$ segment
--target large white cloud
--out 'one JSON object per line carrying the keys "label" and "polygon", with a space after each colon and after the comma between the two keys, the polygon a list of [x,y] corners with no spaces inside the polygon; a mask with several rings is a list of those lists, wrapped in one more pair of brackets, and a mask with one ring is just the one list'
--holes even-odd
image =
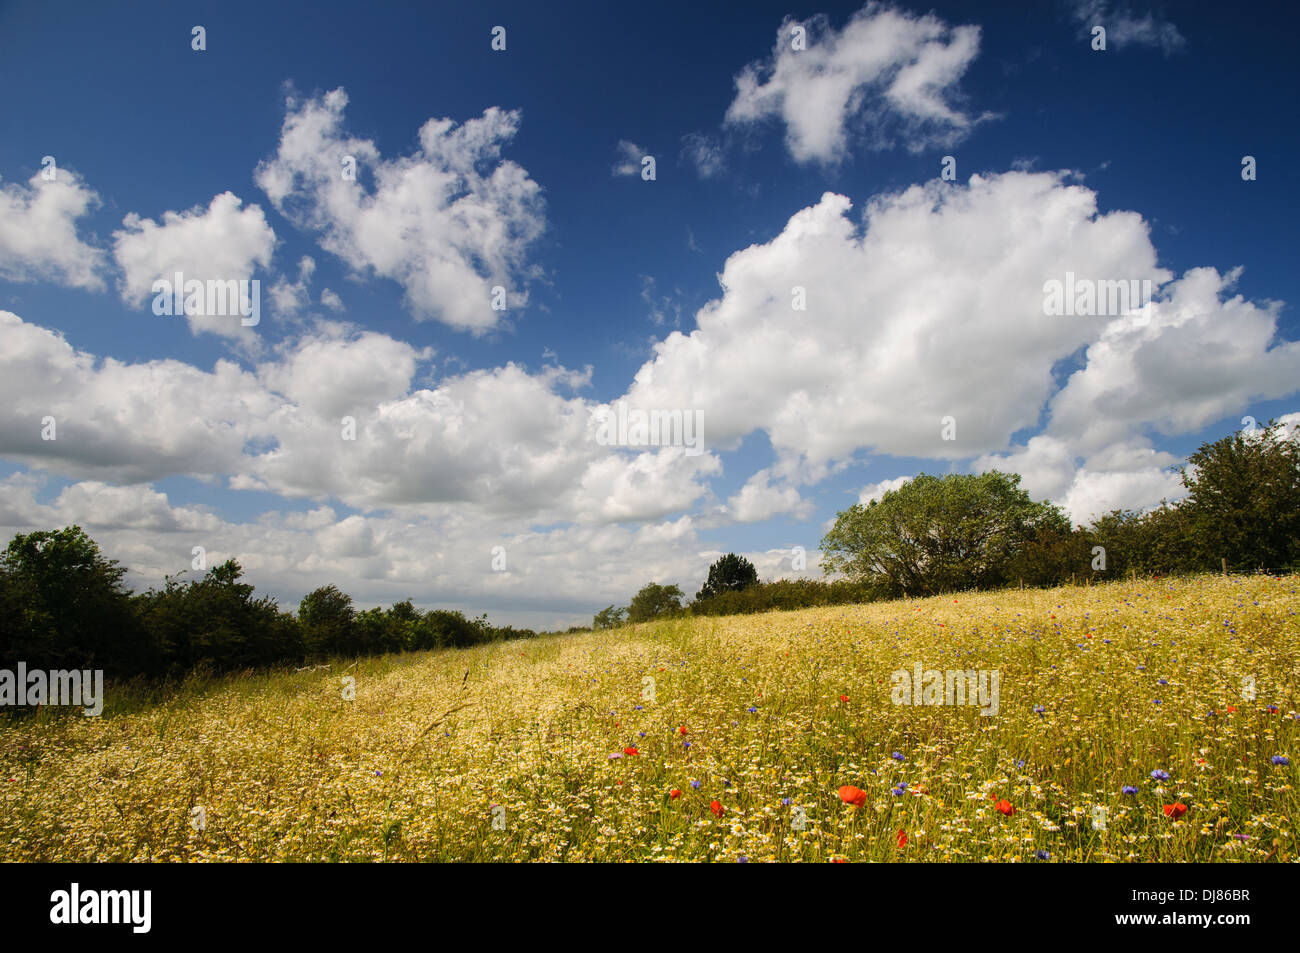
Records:
{"label": "large white cloud", "polygon": [[[551,365],[534,373],[514,364],[429,381],[431,352],[374,332],[350,332],[328,323],[283,344],[252,373],[222,360],[209,372],[175,360],[125,363],[77,351],[60,335],[0,311],[0,402],[10,410],[0,421],[0,456],[75,478],[136,484],[178,474],[226,480],[232,488],[269,490],[287,496],[338,500],[365,511],[404,508],[426,514],[460,506],[484,519],[511,518],[542,523],[644,521],[683,511],[708,492],[702,479],[721,470],[717,456],[670,446],[603,446],[594,438],[593,413],[602,406],[574,394],[589,383],[590,371],[577,372]],[[54,440],[42,439],[45,418],[54,417]]]}
{"label": "large white cloud", "polygon": [[[166,211],[161,224],[132,212],[123,219],[123,228],[114,233],[114,256],[125,277],[121,289],[123,301],[138,305],[153,301],[155,281],[166,281],[171,288],[178,272],[188,281],[253,281],[258,267],[265,269],[270,265],[276,238],[260,207],[254,204],[242,209],[242,200],[229,191],[214,196],[207,208],[197,207],[184,212]],[[194,334],[204,331],[251,341],[256,333],[243,316],[260,322],[260,294],[257,303],[259,311],[254,313],[250,284],[248,296],[240,296],[238,311],[228,304],[226,310],[236,313],[221,315],[189,313],[185,316]],[[151,307],[146,310],[151,319],[157,320]]]}
{"label": "large white cloud", "polygon": [[77,232],[77,221],[99,205],[99,198],[70,168],[52,169],[55,179],[47,181],[39,171],[24,186],[14,183],[0,186],[0,278],[12,281],[48,281],[91,290],[103,289],[104,282],[100,273],[105,263],[105,253],[81,240]]}
{"label": "large white cloud", "polygon": [[[482,332],[494,327],[505,312],[492,309],[494,285],[505,288],[507,309],[521,307],[527,300],[526,282],[536,271],[525,262],[525,253],[545,227],[541,189],[518,164],[500,158],[501,148],[517,134],[521,113],[490,107],[481,116],[459,124],[449,119],[430,119],[419,129],[420,148],[412,155],[385,159],[373,142],[348,136],[343,129],[343,113],[349,99],[341,88],[304,101],[290,99],[276,155],[258,165],[255,178],[276,209],[300,227],[319,233],[321,246],[358,271],[393,279],[403,287],[407,304],[418,317],[433,317],[452,326]],[[349,160],[355,160],[355,177],[348,177]]]}
{"label": "large white cloud", "polygon": [[[796,161],[838,162],[850,150],[852,138],[861,137],[872,148],[889,148],[899,139],[912,152],[938,145],[947,146],[963,138],[977,121],[957,107],[957,84],[978,53],[980,34],[978,26],[951,26],[931,14],[917,16],[873,1],[855,14],[837,33],[823,14],[804,22],[788,19],[780,26],[771,59],[747,65],[736,78],[736,94],[725,116],[729,126],[778,117],[784,124],[788,149]],[[795,31],[803,30],[807,48],[796,48]]]}
{"label": "large white cloud", "polygon": [[[1065,502],[1081,516],[1111,487],[1118,505],[1134,505],[1141,493],[1170,495],[1169,458],[1150,449],[1151,434],[1190,434],[1257,401],[1291,395],[1300,380],[1300,344],[1276,340],[1280,304],[1255,304],[1229,294],[1234,275],[1197,267],[1177,279],[1159,266],[1144,219],[1132,212],[1097,213],[1095,194],[1062,174],[1013,172],[971,178],[966,186],[933,182],[871,200],[861,229],[851,220],[849,199],[832,193],[792,216],[779,236],[731,255],[720,277],[723,295],[700,310],[694,332],[670,334],[637,374],[626,400],[638,406],[698,408],[708,420],[712,447],[733,448],[754,431],[765,431],[776,453],[775,476],[814,483],[864,452],[959,462],[976,457],[975,470],[997,467],[1023,473],[1031,493]],[[1153,299],[1131,313],[1092,317],[1045,315],[1045,284],[1069,274],[1092,281],[1150,281]],[[1017,431],[1040,429],[1047,426],[1023,448],[1010,445]],[[1055,374],[1078,365],[1060,389]]]}
{"label": "large white cloud", "polygon": [[[801,471],[812,480],[860,450],[954,461],[1004,447],[1015,431],[1035,425],[1054,388],[1053,367],[1099,337],[1105,319],[1045,317],[1043,283],[1070,270],[1083,275],[1148,277],[1159,287],[1170,275],[1158,268],[1144,222],[1132,213],[1097,214],[1095,194],[1054,174],[1011,173],[972,178],[966,187],[935,182],[876,198],[868,205],[863,229],[852,221],[847,197],[828,193],[816,205],[795,213],[779,236],[731,255],[720,277],[723,295],[700,310],[695,332],[669,334],[636,377],[628,401],[642,406],[700,408],[708,419],[713,446],[732,447],[753,430],[766,430],[779,457],[778,476]],[[947,441],[944,417],[955,420]]]}

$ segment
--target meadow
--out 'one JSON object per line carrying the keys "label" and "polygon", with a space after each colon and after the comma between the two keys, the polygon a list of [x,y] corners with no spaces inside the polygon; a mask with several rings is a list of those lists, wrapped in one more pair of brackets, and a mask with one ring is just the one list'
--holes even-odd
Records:
{"label": "meadow", "polygon": [[[605,631],[332,663],[330,667],[201,677],[164,688],[109,684],[101,718],[58,709],[0,714],[0,861],[709,861],[1294,862],[1300,647],[1298,577],[1200,576],[1038,590],[1015,590],[750,615],[665,620]],[[998,712],[988,717],[975,705],[899,705],[891,702],[892,672],[926,668],[997,672]]]}

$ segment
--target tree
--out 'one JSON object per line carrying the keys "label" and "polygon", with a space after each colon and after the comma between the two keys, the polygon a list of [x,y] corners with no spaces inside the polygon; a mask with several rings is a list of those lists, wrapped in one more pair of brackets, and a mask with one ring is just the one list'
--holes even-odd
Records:
{"label": "tree", "polygon": [[1033,501],[1019,486],[1020,476],[992,471],[977,475],[952,475],[938,477],[922,474],[877,501],[855,505],[838,514],[834,525],[821,542],[826,573],[843,573],[895,595],[904,592],[929,595],[971,587],[990,588],[1006,583],[1011,560],[1032,540],[1043,534],[1069,535],[1070,522],[1057,507]]}
{"label": "tree", "polygon": [[598,630],[614,628],[622,624],[628,611],[625,607],[617,608],[612,604],[593,616],[592,628]]}
{"label": "tree", "polygon": [[146,627],[157,635],[172,671],[186,672],[202,664],[221,670],[241,669],[299,659],[304,655],[299,622],[279,608],[271,597],[254,598],[254,586],[240,581],[243,567],[232,558],[208,571],[202,579],[183,582],[176,576],[166,577],[163,590],[152,590],[136,599],[138,610]]}
{"label": "tree", "polygon": [[356,614],[351,597],[337,589],[333,584],[315,589],[301,600],[298,616],[307,650],[317,655],[348,654],[359,650]]}
{"label": "tree", "polygon": [[666,613],[680,611],[683,594],[677,585],[662,585],[651,583],[642,588],[633,598],[628,609],[628,621],[635,623],[648,621]]}
{"label": "tree", "polygon": [[1289,567],[1300,560],[1300,438],[1273,420],[1264,429],[1242,431],[1203,446],[1187,460],[1191,466],[1182,470],[1182,482],[1189,492],[1186,505],[1200,568],[1215,569],[1224,558],[1230,566],[1244,569]]}
{"label": "tree", "polygon": [[758,574],[753,564],[746,558],[733,553],[729,553],[716,561],[710,566],[706,582],[696,596],[698,602],[728,592],[739,592],[758,583]]}
{"label": "tree", "polygon": [[134,674],[153,671],[161,665],[160,649],[139,623],[123,580],[126,570],[103,555],[96,543],[77,525],[57,530],[15,535],[0,558],[0,661],[10,666],[20,660],[39,668],[100,668],[112,674]]}

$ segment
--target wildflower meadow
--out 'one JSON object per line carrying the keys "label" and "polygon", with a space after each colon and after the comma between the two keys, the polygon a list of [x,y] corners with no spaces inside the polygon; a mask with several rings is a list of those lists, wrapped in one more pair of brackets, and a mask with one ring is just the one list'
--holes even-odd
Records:
{"label": "wildflower meadow", "polygon": [[[165,683],[108,683],[100,717],[50,707],[0,714],[0,861],[717,861],[1284,862],[1296,860],[1297,676],[1300,672],[1297,576],[1196,576],[1034,590],[1011,590],[739,616],[676,618],[600,631],[253,672]],[[966,674],[967,697],[952,697],[950,672]],[[923,684],[901,690],[920,669]]]}

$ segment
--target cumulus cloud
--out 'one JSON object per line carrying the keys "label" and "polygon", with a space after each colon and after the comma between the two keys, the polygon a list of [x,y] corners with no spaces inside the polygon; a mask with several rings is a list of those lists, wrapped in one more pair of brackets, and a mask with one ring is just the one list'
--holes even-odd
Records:
{"label": "cumulus cloud", "polygon": [[1094,26],[1105,27],[1107,47],[1122,48],[1129,45],[1158,47],[1167,55],[1182,49],[1186,44],[1185,39],[1174,24],[1149,12],[1139,18],[1127,7],[1114,5],[1108,0],[1073,0],[1072,12],[1085,34],[1090,34]]}
{"label": "cumulus cloud", "polygon": [[[607,447],[596,441],[592,418],[599,405],[573,395],[590,382],[590,369],[579,372],[552,365],[532,374],[515,363],[431,381],[430,352],[375,332],[352,332],[327,324],[284,343],[252,373],[222,360],[209,372],[176,360],[125,363],[80,352],[55,333],[0,311],[0,399],[13,411],[0,422],[0,456],[77,479],[141,484],[177,474],[224,480],[233,488],[273,491],[287,497],[332,498],[364,511],[460,506],[483,517],[590,523],[652,520],[684,510],[708,492],[703,479],[721,470],[717,456],[676,447]],[[55,419],[56,440],[42,440],[43,420]]]}
{"label": "cumulus cloud", "polygon": [[[187,283],[192,280],[207,282],[250,281],[256,277],[256,268],[269,268],[276,238],[260,207],[254,204],[243,209],[241,199],[228,191],[215,196],[205,210],[199,205],[185,212],[165,211],[161,224],[132,212],[123,219],[123,229],[114,232],[114,256],[123,273],[121,292],[124,302],[139,305],[153,298],[154,282],[166,280],[170,286],[179,272]],[[251,341],[256,333],[251,326],[244,326],[241,316],[252,309],[251,295],[241,294],[238,313],[229,315],[185,314],[193,333],[207,332]]]}
{"label": "cumulus cloud", "polygon": [[911,480],[912,476],[903,476],[897,478],[884,480],[877,483],[866,485],[861,491],[857,502],[864,505],[874,500],[879,502],[886,493],[899,489]]}
{"label": "cumulus cloud", "polygon": [[[696,331],[671,334],[657,345],[655,357],[639,370],[629,395],[637,406],[701,408],[710,422],[711,443],[729,449],[754,430],[765,430],[780,458],[776,473],[821,479],[829,466],[863,448],[884,454],[958,460],[1004,446],[1015,431],[1035,424],[1054,387],[1052,367],[1098,337],[1105,321],[1045,317],[1043,282],[1070,269],[1082,274],[1147,276],[1158,286],[1165,281],[1141,218],[1131,213],[1097,214],[1095,194],[1052,174],[1008,173],[974,178],[963,188],[936,182],[877,197],[868,205],[862,229],[851,220],[849,199],[829,192],[815,205],[795,213],[778,237],[732,254],[719,277],[724,294],[698,311]],[[943,417],[955,417],[955,440],[942,439]]]}
{"label": "cumulus cloud", "polygon": [[47,182],[39,171],[24,186],[16,183],[0,186],[0,278],[12,281],[46,281],[91,290],[103,289],[104,283],[100,273],[106,261],[102,251],[82,241],[77,232],[77,222],[100,204],[98,194],[87,187],[74,171],[63,168],[54,170],[55,179]]}
{"label": "cumulus cloud", "polygon": [[[1168,483],[1150,452],[1149,433],[1192,433],[1256,400],[1287,396],[1300,380],[1300,343],[1277,340],[1278,303],[1251,303],[1229,293],[1235,275],[1198,267],[1177,278],[1159,267],[1146,222],[1133,212],[1098,213],[1095,194],[1059,172],[973,176],[965,186],[933,182],[872,199],[860,227],[851,220],[849,199],[832,193],[793,215],[779,236],[731,255],[720,276],[722,295],[699,311],[694,332],[668,334],[636,376],[627,398],[630,405],[699,408],[709,422],[711,446],[731,450],[755,430],[766,433],[778,457],[772,474],[786,480],[817,482],[861,452],[962,462],[1022,472],[1031,491],[1060,501],[1068,497],[1082,466],[1087,486],[1098,487],[1096,472],[1142,472],[1141,486],[1164,493]],[[1046,316],[1044,286],[1069,272],[1096,280],[1150,280],[1154,299],[1131,313],[1094,317]],[[1048,423],[1024,448],[1009,445],[1017,431],[1038,429]],[[1053,372],[1078,362],[1062,389]],[[1130,445],[1143,452],[1119,462],[1116,450]],[[1085,507],[1082,483],[1074,496]]]}
{"label": "cumulus cloud", "polygon": [[[429,119],[419,130],[419,148],[411,155],[385,159],[372,141],[348,136],[342,127],[347,94],[341,89],[303,101],[289,100],[277,154],[258,165],[254,178],[276,209],[301,228],[320,234],[320,245],[357,271],[392,279],[403,287],[407,304],[417,318],[434,318],[451,326],[481,334],[495,326],[503,312],[492,309],[492,287],[505,287],[509,308],[527,303],[526,282],[537,273],[525,263],[526,252],[545,227],[541,189],[521,166],[500,157],[501,149],[516,135],[522,114],[493,107],[460,124],[450,119]],[[355,166],[355,177],[344,174]]]}
{"label": "cumulus cloud", "polygon": [[297,281],[290,282],[287,276],[280,276],[270,288],[270,296],[278,313],[285,316],[295,316],[310,304],[310,282],[316,266],[315,260],[309,256],[303,256],[299,262],[299,273]]}
{"label": "cumulus cloud", "polygon": [[770,482],[771,472],[765,469],[753,474],[742,488],[727,501],[727,512],[737,523],[757,522],[784,515],[801,520],[812,514],[812,505],[801,498],[797,488],[790,486],[773,486]]}
{"label": "cumulus cloud", "polygon": [[[846,157],[851,139],[860,135],[870,148],[884,149],[900,141],[911,151],[954,144],[968,134],[978,120],[960,110],[957,84],[979,51],[980,31],[976,26],[951,26],[931,14],[917,16],[873,1],[852,16],[840,32],[833,29],[823,14],[802,22],[787,18],[778,31],[771,58],[747,65],[736,78],[736,94],[726,113],[726,124],[734,126],[778,117],[784,125],[787,148],[797,162],[835,163]],[[806,48],[797,48],[796,32],[803,31]]]}

